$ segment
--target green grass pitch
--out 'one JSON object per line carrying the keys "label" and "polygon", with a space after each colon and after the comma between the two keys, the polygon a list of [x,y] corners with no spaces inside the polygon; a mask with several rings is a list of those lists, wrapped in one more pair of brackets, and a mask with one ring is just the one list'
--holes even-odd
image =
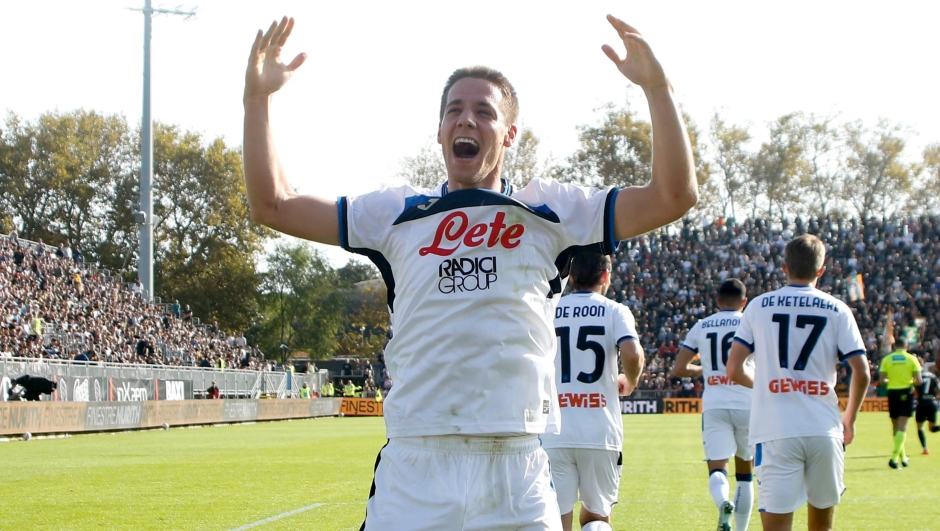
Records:
{"label": "green grass pitch", "polygon": [[[0,528],[15,530],[90,530],[113,529],[154,530],[356,530],[362,521],[376,454],[385,441],[382,418],[344,418],[93,435],[0,444]],[[696,415],[624,416],[626,438],[620,500],[613,513],[614,530],[714,530],[717,512],[709,497],[699,435],[700,417]],[[885,413],[862,413],[858,425],[858,439],[847,449],[846,494],[836,513],[837,530],[940,530],[940,516],[936,497],[940,484],[940,436],[928,434],[936,455],[922,456],[912,423],[906,446],[912,466],[896,471],[886,467],[891,444],[889,421]],[[806,509],[797,512],[795,529],[806,529]],[[755,506],[750,529],[761,529]]]}

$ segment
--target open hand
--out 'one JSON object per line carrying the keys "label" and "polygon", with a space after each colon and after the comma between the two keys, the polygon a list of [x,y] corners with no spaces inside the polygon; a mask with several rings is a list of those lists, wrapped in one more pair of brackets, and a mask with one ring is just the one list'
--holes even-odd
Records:
{"label": "open hand", "polygon": [[612,15],[607,15],[608,20],[621,37],[627,52],[626,57],[622,60],[616,51],[609,45],[603,45],[602,49],[624,76],[634,83],[647,90],[667,86],[668,82],[661,65],[655,57],[649,45],[636,29]]}
{"label": "open hand", "polygon": [[294,18],[283,17],[280,23],[273,22],[267,32],[263,34],[260,29],[257,34],[251,50],[246,74],[245,97],[267,97],[281,88],[292,76],[295,70],[302,65],[306,58],[306,54],[300,53],[287,65],[280,61],[280,53],[292,30],[294,23]]}

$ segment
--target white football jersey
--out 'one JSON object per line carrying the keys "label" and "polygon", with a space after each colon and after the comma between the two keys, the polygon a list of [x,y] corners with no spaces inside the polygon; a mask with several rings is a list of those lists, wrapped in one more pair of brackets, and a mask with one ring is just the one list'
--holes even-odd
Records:
{"label": "white football jersey", "polygon": [[755,444],[783,438],[810,436],[828,436],[842,439],[841,415],[835,391],[838,364],[849,357],[865,354],[865,346],[850,308],[843,302],[825,293],[808,286],[790,285],[779,290],[761,295],[751,301],[744,312],[734,340],[749,348],[755,356],[755,372],[750,427],[750,443]]}
{"label": "white football jersey", "polygon": [[617,378],[619,373],[619,345],[621,341],[638,339],[634,317],[628,308],[592,291],[579,291],[562,298],[555,311],[555,332],[558,342],[558,349],[555,358],[555,378],[562,421],[561,434],[545,434],[541,436],[543,448],[586,448],[622,451],[623,429]]}
{"label": "white football jersey", "polygon": [[[697,322],[686,336],[682,346],[700,355],[705,385],[703,396],[703,410],[716,409],[733,409],[750,410],[752,394],[751,389],[736,384],[727,377],[726,366],[729,354],[742,313],[734,310],[723,310]],[[753,357],[749,357],[747,363],[753,366]]]}
{"label": "white football jersey", "polygon": [[420,190],[407,186],[385,189],[361,196],[339,199],[340,238],[343,249],[369,257],[381,272],[388,289],[388,303],[395,335],[386,348],[386,364],[394,386],[383,404],[388,438],[454,434],[493,435],[536,433],[558,430],[558,404],[554,381],[555,336],[552,322],[554,307],[573,252],[583,246],[604,254],[613,252],[613,213],[617,189],[598,190],[536,178],[517,193],[504,180],[505,193],[476,189],[449,192],[446,183],[434,190]]}

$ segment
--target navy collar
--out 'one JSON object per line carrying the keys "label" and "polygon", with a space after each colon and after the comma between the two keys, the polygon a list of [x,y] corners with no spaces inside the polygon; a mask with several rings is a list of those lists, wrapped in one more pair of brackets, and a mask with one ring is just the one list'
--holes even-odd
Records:
{"label": "navy collar", "polygon": [[[512,184],[508,182],[505,178],[500,178],[502,186],[500,193],[507,196],[511,196],[514,192],[514,188]],[[442,186],[441,193],[442,197],[448,194],[449,192],[448,182],[445,181]]]}

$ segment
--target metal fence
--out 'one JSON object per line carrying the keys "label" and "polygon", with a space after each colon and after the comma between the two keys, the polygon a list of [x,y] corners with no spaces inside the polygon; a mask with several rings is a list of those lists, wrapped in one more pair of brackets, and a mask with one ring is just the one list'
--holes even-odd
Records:
{"label": "metal fence", "polygon": [[[28,358],[0,358],[0,380],[13,379],[24,374],[48,378],[57,377],[108,377],[126,379],[192,380],[195,398],[204,398],[212,382],[216,382],[222,398],[298,398],[301,387],[305,383],[316,393],[326,378],[325,371],[314,373],[267,372],[246,370],[223,370],[207,368],[148,365],[135,365],[99,362],[81,362]],[[0,400],[6,400],[4,395]]]}

